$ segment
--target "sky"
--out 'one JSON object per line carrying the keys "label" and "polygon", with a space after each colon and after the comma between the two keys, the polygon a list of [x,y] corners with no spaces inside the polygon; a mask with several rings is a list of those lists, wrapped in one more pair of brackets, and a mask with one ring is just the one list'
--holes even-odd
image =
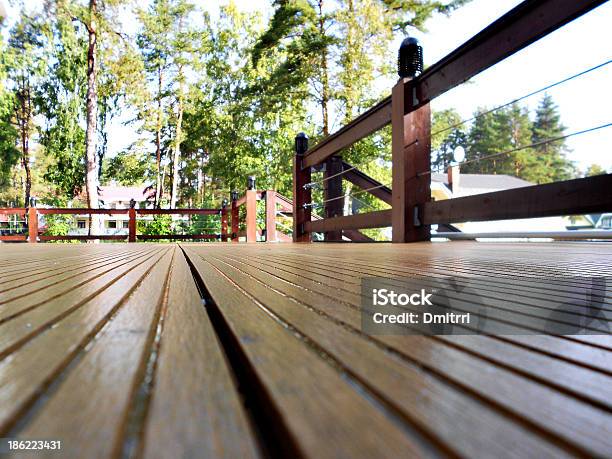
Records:
{"label": "sky", "polygon": [[[608,2],[510,57],[474,78],[470,82],[448,92],[432,102],[432,110],[455,108],[465,120],[479,107],[494,107],[612,59],[612,2]],[[612,122],[612,63],[602,68],[548,91],[558,105],[567,134]],[[433,64],[509,10],[519,4],[521,0],[474,0],[466,6],[455,12],[449,18],[439,14],[428,21],[426,33],[414,32],[423,45],[425,65]],[[584,170],[591,164],[597,164],[612,172],[612,126],[602,130],[566,139],[570,150],[568,157],[576,163],[580,170]],[[118,119],[110,127],[109,155],[112,155],[126,148],[136,139],[133,126],[122,126],[122,120]],[[270,17],[272,10],[270,0],[234,0],[242,11],[260,12],[265,17]],[[214,19],[220,5],[228,3],[209,0],[204,3]],[[527,105],[533,118],[541,94],[521,102]],[[380,81],[381,89],[387,84],[390,90],[392,82]],[[26,0],[26,5],[36,5],[36,0]],[[392,46],[397,50],[401,36]],[[14,8],[9,14],[15,14]]]}

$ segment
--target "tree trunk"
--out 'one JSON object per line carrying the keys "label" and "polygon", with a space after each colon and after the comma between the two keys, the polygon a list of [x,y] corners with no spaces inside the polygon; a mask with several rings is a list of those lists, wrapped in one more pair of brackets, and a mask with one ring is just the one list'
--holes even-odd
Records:
{"label": "tree trunk", "polygon": [[157,98],[158,96],[157,113],[156,138],[156,165],[157,171],[156,184],[155,207],[160,208],[161,207],[162,193],[162,182],[161,159],[161,134],[162,98],[163,76],[161,66],[158,69],[158,91]]}
{"label": "tree trunk", "polygon": [[[183,101],[183,86],[182,81],[179,84],[179,91],[177,107],[177,120],[173,156],[173,172],[170,208],[174,209],[178,200],[179,170],[180,156],[180,148],[182,140]],[[182,69],[179,69],[179,78],[181,78]]]}
{"label": "tree trunk", "polygon": [[[329,81],[327,55],[327,49],[322,50],[321,63],[321,81],[322,85],[321,100],[321,106],[323,126],[323,136],[329,136],[329,114],[328,110],[329,100]],[[323,10],[323,0],[319,0],[318,8],[319,10],[319,33],[324,36],[325,33],[325,24]]]}
{"label": "tree trunk", "polygon": [[22,86],[18,94],[20,114],[18,118],[18,122],[21,136],[22,158],[22,165],[25,171],[24,198],[24,207],[28,207],[30,202],[32,181],[30,168],[29,143],[29,134],[30,120],[32,115],[31,106],[31,96],[28,78],[24,75],[22,77]]}
{"label": "tree trunk", "polygon": [[[96,61],[97,55],[97,35],[95,17],[97,13],[97,0],[90,0],[89,5],[89,11],[90,17],[88,26],[89,42],[87,58],[87,88],[86,111],[86,186],[88,207],[95,209],[99,208],[98,185],[99,185],[98,172],[99,167],[96,148],[97,124],[97,65]],[[93,225],[96,231],[99,229],[99,219],[96,215],[95,218],[90,218],[90,235]]]}

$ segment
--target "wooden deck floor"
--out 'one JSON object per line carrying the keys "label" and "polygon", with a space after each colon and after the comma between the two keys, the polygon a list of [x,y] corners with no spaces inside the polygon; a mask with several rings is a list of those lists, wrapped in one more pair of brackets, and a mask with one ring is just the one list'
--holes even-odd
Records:
{"label": "wooden deck floor", "polygon": [[[501,301],[488,316],[520,331],[529,325],[524,318],[539,311],[526,296],[515,308],[502,301],[524,286],[530,276],[612,276],[612,243],[516,244],[459,242],[403,245],[377,244],[202,244],[0,245],[0,437],[62,439],[62,457],[143,457],[162,458],[294,456],[317,457],[612,457],[612,339],[610,335],[550,336],[543,335],[465,336],[370,336],[361,331],[361,278],[424,275],[433,278],[450,274],[487,277],[484,287]],[[555,291],[534,292],[555,302]],[[603,309],[612,311],[609,292]]]}

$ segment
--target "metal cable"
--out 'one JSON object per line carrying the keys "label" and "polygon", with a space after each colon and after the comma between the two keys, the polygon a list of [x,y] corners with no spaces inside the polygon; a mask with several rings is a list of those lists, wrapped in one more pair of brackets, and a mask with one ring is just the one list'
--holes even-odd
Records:
{"label": "metal cable", "polygon": [[612,58],[600,64],[551,84],[512,100],[504,104],[478,114],[470,118],[435,132],[431,134],[432,137],[470,122],[520,101],[572,80],[612,63]]}
{"label": "metal cable", "polygon": [[[500,156],[509,154],[529,148],[537,146],[544,145],[557,141],[606,128],[612,126],[612,122],[598,126],[549,139],[548,139],[500,152],[485,156],[480,158],[476,158],[471,160],[467,160],[457,164],[459,166],[470,163],[477,162]],[[313,208],[321,207],[325,203],[344,198],[349,197],[353,198],[357,195],[380,188],[391,186],[391,182],[385,184],[381,184],[376,186],[361,190],[353,194],[345,195],[324,200],[319,204],[313,202],[304,205]],[[442,172],[439,170],[434,171],[429,171],[418,174],[415,177],[425,176],[437,172]]]}
{"label": "metal cable", "polygon": [[[464,161],[456,164],[458,166],[490,159],[496,157],[513,153],[529,148],[548,144],[557,141],[566,139],[571,137],[606,128],[612,126],[612,122],[606,124],[560,136],[517,147],[504,151],[492,154],[482,157]],[[429,174],[444,171],[439,169],[435,171],[422,172],[416,176],[424,176]]]}

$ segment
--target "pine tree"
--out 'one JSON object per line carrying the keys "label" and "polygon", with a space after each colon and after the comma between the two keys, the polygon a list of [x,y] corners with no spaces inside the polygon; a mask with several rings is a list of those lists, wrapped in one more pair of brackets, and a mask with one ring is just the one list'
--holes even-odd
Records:
{"label": "pine tree", "polygon": [[[564,139],[538,145],[533,148],[534,157],[530,165],[529,178],[538,183],[544,183],[570,179],[576,176],[576,170],[574,164],[566,158],[567,147]],[[545,94],[539,104],[533,125],[531,139],[533,143],[541,142],[557,138],[563,135],[565,128],[561,122],[558,109],[550,95]]]}
{"label": "pine tree", "polygon": [[35,101],[41,82],[44,64],[41,54],[42,37],[41,32],[41,25],[32,17],[24,13],[11,31],[6,57],[8,77],[12,84],[13,99],[12,110],[12,122],[19,135],[19,147],[21,155],[21,167],[24,173],[23,193],[23,201],[25,206],[29,205],[32,184],[31,157],[31,145],[32,137],[36,130],[35,121],[36,112]]}
{"label": "pine tree", "polygon": [[455,161],[454,154],[455,150],[459,147],[467,148],[467,133],[464,125],[460,125],[461,118],[457,111],[453,109],[433,112],[432,117],[432,169],[440,171],[446,170],[451,163]]}

